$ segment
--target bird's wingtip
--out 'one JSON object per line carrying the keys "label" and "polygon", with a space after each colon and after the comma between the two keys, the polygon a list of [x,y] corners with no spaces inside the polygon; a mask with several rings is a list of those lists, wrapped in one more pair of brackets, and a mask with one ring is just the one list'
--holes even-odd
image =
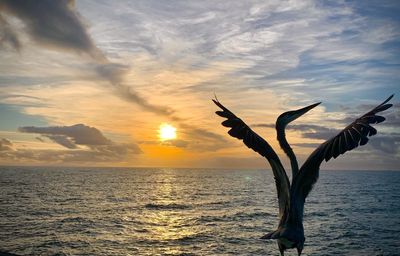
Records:
{"label": "bird's wingtip", "polygon": [[213,101],[215,102],[219,102],[219,101],[215,92],[214,90],[214,97]]}
{"label": "bird's wingtip", "polygon": [[390,101],[394,96],[396,94],[393,94],[391,95],[382,103],[379,105],[383,105]]}
{"label": "bird's wingtip", "polygon": [[224,109],[224,108],[220,102],[219,103],[218,99],[213,99],[211,100],[215,103],[214,104],[223,109]]}

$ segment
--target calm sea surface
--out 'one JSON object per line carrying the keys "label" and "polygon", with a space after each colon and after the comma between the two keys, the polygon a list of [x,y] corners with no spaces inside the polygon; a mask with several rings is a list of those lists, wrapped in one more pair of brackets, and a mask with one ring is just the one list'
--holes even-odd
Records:
{"label": "calm sea surface", "polygon": [[[271,172],[264,170],[225,170],[151,169],[73,168],[0,167],[0,250],[26,255],[280,255],[275,241],[263,241],[258,238],[275,228],[278,222],[276,192]],[[306,202],[304,223],[306,238],[304,255],[400,255],[400,172],[374,171],[322,171],[318,183]],[[296,250],[289,250],[286,255],[297,255]]]}

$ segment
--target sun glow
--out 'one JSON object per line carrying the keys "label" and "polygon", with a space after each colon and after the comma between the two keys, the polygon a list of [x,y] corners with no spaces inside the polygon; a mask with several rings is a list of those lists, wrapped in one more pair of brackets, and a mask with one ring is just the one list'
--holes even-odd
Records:
{"label": "sun glow", "polygon": [[176,128],[166,123],[164,123],[160,125],[159,130],[159,137],[161,141],[171,140],[176,138]]}

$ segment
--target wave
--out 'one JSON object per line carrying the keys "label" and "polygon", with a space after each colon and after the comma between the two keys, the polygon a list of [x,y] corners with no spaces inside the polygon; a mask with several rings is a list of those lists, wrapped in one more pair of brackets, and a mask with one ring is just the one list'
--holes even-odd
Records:
{"label": "wave", "polygon": [[159,210],[173,210],[177,209],[182,210],[191,208],[189,205],[179,204],[174,203],[164,204],[149,203],[144,206],[146,209]]}
{"label": "wave", "polygon": [[95,224],[94,221],[86,218],[80,217],[66,217],[68,218],[61,219],[60,222],[63,223],[86,223]]}
{"label": "wave", "polygon": [[267,212],[241,212],[243,211],[235,213],[226,215],[213,215],[215,216],[206,215],[200,216],[196,221],[196,222],[203,223],[224,222],[231,221],[236,221],[253,220],[259,218],[269,217],[274,215]]}
{"label": "wave", "polygon": [[19,255],[15,254],[1,250],[0,251],[0,256],[17,256]]}

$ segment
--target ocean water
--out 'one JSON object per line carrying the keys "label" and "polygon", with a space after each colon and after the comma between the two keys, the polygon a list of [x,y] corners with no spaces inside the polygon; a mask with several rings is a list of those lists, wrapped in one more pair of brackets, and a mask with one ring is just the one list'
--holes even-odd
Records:
{"label": "ocean water", "polygon": [[[0,167],[0,250],[26,255],[280,255],[275,241],[264,241],[258,238],[276,228],[278,221],[276,192],[271,172],[267,170],[217,170],[163,169],[63,168],[15,167]],[[400,255],[400,172],[378,171],[322,171],[319,181],[306,202],[304,222],[306,240],[303,255]],[[296,250],[288,250],[285,255],[297,255]]]}

